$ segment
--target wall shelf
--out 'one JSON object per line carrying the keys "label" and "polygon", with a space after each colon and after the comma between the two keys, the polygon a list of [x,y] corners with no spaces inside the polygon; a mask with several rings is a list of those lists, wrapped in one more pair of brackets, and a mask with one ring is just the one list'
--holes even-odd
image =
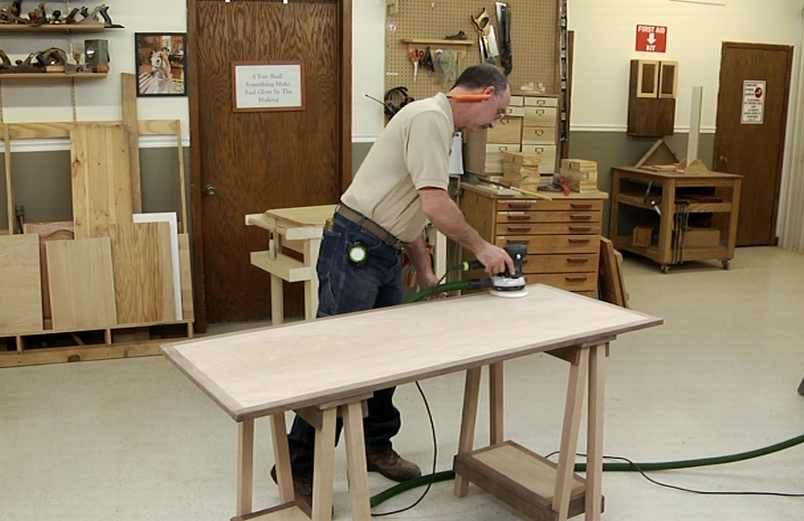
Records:
{"label": "wall shelf", "polygon": [[0,81],[8,79],[36,79],[34,80],[45,79],[49,80],[52,79],[105,78],[108,73],[70,73],[54,72],[52,73],[8,73],[0,74]]}
{"label": "wall shelf", "polygon": [[123,26],[117,25],[109,27],[101,23],[94,23],[92,24],[51,24],[43,25],[19,24],[0,24],[0,33],[85,33],[102,32],[108,29],[112,29],[123,28]]}
{"label": "wall shelf", "polygon": [[402,43],[409,44],[441,45],[446,46],[452,45],[455,46],[470,46],[475,44],[470,40],[458,40],[436,39],[401,39]]}

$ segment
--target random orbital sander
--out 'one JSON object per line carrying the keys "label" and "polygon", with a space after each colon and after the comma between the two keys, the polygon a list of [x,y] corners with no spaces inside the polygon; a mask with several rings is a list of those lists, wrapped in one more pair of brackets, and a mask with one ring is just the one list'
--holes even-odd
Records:
{"label": "random orbital sander", "polygon": [[[501,273],[496,274],[489,278],[477,281],[480,287],[491,287],[490,292],[492,295],[509,298],[517,298],[526,296],[528,293],[526,289],[526,280],[523,274],[523,269],[524,260],[527,254],[527,247],[523,244],[511,244],[504,247],[505,250],[513,260],[515,269],[511,274],[508,269]],[[464,262],[462,267],[464,271],[479,269],[483,269],[483,264],[477,260]]]}

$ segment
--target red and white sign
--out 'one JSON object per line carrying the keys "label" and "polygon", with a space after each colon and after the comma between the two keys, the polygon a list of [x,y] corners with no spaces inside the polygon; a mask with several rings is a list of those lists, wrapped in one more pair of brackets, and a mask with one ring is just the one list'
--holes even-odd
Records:
{"label": "red and white sign", "polygon": [[662,53],[666,52],[667,36],[667,26],[640,25],[636,25],[636,51],[649,52],[658,52]]}

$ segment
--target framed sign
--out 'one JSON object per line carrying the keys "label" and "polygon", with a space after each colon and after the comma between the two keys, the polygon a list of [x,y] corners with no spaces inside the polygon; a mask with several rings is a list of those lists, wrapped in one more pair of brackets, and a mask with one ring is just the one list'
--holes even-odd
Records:
{"label": "framed sign", "polygon": [[150,96],[187,96],[187,70],[186,63],[187,47],[185,33],[135,33],[135,48],[138,77],[137,90],[137,96],[141,97]]}
{"label": "framed sign", "polygon": [[762,124],[764,120],[765,97],[766,91],[766,81],[762,80],[743,80],[743,95],[741,117],[741,124]]}
{"label": "framed sign", "polygon": [[234,62],[233,67],[233,111],[238,112],[271,111],[296,111],[305,109],[305,95],[304,68],[302,62]]}

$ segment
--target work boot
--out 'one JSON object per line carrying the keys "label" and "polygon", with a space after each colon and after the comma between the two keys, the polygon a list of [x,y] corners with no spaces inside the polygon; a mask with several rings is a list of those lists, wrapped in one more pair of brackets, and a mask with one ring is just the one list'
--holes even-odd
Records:
{"label": "work boot", "polygon": [[[293,479],[294,491],[296,500],[302,501],[301,507],[310,518],[312,514],[312,496],[313,480],[312,475],[306,476],[297,476],[294,472]],[[270,475],[274,482],[278,484],[276,469],[274,465],[270,471]]]}
{"label": "work boot", "polygon": [[385,449],[368,449],[366,454],[367,456],[367,467],[369,471],[374,471],[378,472],[385,477],[393,481],[402,482],[421,476],[421,470],[415,463],[405,460],[390,447]]}

